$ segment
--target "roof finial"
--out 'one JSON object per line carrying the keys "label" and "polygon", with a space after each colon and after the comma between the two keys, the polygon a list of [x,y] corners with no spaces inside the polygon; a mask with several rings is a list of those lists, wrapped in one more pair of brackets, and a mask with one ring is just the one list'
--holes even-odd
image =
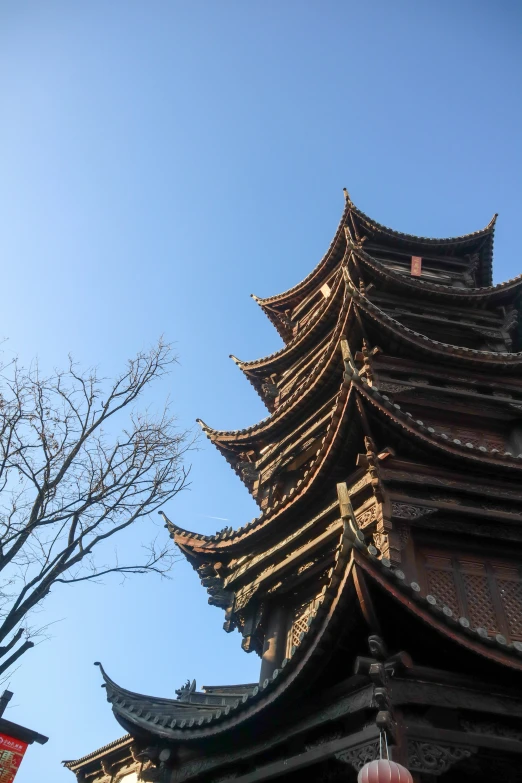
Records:
{"label": "roof finial", "polygon": [[162,510],[159,510],[157,511],[158,515],[161,515],[165,523],[165,527],[167,527],[170,521],[166,515]]}
{"label": "roof finial", "polygon": [[349,194],[346,188],[343,188],[344,198],[345,196],[345,201],[351,203],[350,195]]}

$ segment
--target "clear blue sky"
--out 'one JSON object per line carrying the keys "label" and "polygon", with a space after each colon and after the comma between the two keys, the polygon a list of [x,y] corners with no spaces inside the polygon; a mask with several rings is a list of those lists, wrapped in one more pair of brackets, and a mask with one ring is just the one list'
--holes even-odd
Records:
{"label": "clear blue sky", "polygon": [[[0,5],[0,68],[2,116],[0,127],[2,302],[0,335],[10,338],[6,350],[28,360],[37,355],[45,367],[64,364],[68,353],[111,374],[136,350],[150,344],[162,332],[177,342],[181,365],[154,393],[158,400],[170,393],[183,425],[200,417],[217,428],[246,427],[266,414],[257,396],[227,355],[256,359],[280,347],[279,338],[248,294],[265,296],[285,290],[307,274],[326,250],[341,215],[344,185],[360,208],[395,229],[430,236],[448,236],[480,229],[499,211],[495,247],[496,281],[520,273],[522,6],[517,1],[322,0],[221,0],[121,0],[80,2],[4,0]],[[170,697],[188,676],[200,685],[256,680],[259,660],[241,652],[239,636],[222,632],[223,612],[206,604],[206,595],[192,570],[181,562],[169,582],[140,576],[122,585],[115,579],[101,586],[56,587],[37,619],[52,623],[53,639],[30,651],[10,683],[16,695],[7,716],[52,737],[46,747],[31,747],[16,783],[55,783],[75,780],[58,762],[83,755],[121,735],[91,663],[100,659],[117,682],[137,691]],[[212,533],[227,523],[239,527],[255,515],[255,506],[234,473],[205,439],[193,462],[193,488],[165,510],[186,528]],[[150,535],[145,525],[128,536],[122,550],[130,554]]]}

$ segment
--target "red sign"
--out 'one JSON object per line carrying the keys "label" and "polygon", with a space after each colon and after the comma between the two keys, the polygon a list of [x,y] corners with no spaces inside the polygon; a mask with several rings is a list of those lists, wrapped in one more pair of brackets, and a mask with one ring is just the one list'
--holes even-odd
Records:
{"label": "red sign", "polygon": [[12,783],[15,777],[28,745],[24,742],[4,734],[0,734],[0,783]]}
{"label": "red sign", "polygon": [[422,272],[422,257],[412,256],[411,261],[411,276],[421,276]]}

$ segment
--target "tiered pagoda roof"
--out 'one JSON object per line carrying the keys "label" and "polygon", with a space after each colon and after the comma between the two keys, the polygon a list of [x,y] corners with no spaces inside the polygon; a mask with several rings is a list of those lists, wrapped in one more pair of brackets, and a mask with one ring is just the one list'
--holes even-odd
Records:
{"label": "tiered pagoda roof", "polygon": [[[413,236],[388,229],[359,211],[347,194],[342,219],[327,253],[311,274],[284,294],[256,300],[283,338],[284,348],[255,362],[233,358],[267,405],[268,417],[243,430],[222,431],[200,422],[203,431],[252,494],[259,506],[259,516],[236,530],[227,528],[212,537],[183,529],[164,518],[172,538],[197,571],[211,603],[225,610],[225,630],[241,632],[243,650],[265,656],[276,608],[285,607],[286,649],[259,685],[229,686],[218,693],[191,691],[183,701],[147,697],[124,690],[103,673],[108,698],[120,723],[132,734],[169,740],[195,740],[238,731],[264,715],[265,722],[277,711],[294,709],[301,693],[329,687],[363,648],[369,630],[383,634],[390,648],[405,646],[419,666],[438,667],[437,650],[442,644],[457,671],[507,683],[509,673],[522,672],[522,573],[512,558],[522,552],[522,338],[520,311],[522,277],[492,286],[492,253],[496,216],[481,230],[454,238],[436,239]],[[483,591],[479,601],[472,599],[470,584]],[[414,667],[403,675],[406,681],[419,670]]]}

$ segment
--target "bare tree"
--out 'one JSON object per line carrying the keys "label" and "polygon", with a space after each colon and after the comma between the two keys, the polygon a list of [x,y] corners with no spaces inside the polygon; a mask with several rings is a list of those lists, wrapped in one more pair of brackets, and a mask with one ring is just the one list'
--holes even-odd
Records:
{"label": "bare tree", "polygon": [[[28,614],[43,601],[54,585],[95,579],[109,573],[165,573],[173,562],[168,541],[158,549],[153,541],[142,563],[121,565],[116,556],[109,563],[99,562],[95,552],[107,557],[105,542],[155,510],[188,485],[184,456],[194,443],[190,432],[179,430],[167,404],[159,415],[137,411],[134,404],[152,381],[164,375],[176,360],[169,345],[160,340],[150,351],[139,353],[104,393],[105,382],[94,369],[82,373],[70,358],[68,370],[43,377],[37,365],[24,369],[15,361],[0,371],[0,644],[0,676],[32,645],[35,632],[27,627]],[[125,426],[116,420],[125,413]]]}

